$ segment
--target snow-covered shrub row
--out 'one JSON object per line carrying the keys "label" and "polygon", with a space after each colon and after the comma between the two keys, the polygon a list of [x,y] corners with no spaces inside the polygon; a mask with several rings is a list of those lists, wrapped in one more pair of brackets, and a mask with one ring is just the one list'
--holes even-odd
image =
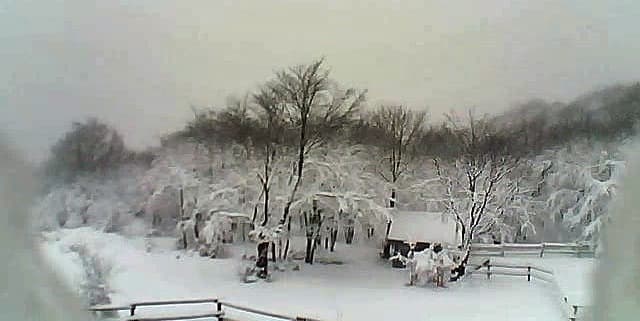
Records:
{"label": "snow-covered shrub row", "polygon": [[105,179],[99,179],[89,176],[82,176],[72,183],[54,187],[36,203],[34,208],[35,222],[38,228],[48,230],[60,227],[76,227],[90,225],[98,227],[108,231],[115,231],[131,222],[136,213],[140,211],[141,201],[144,197],[138,187],[138,180],[144,173],[144,169],[136,167],[123,167]]}

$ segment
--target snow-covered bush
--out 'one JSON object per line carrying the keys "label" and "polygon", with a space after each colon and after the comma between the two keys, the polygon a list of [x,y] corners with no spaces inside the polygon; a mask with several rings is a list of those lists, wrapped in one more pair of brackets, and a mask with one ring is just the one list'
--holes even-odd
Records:
{"label": "snow-covered bush", "polygon": [[108,286],[108,280],[111,269],[109,265],[108,265],[96,255],[91,253],[84,245],[73,245],[69,249],[78,254],[82,262],[82,265],[85,273],[81,287],[81,292],[87,299],[89,305],[103,305],[111,303],[110,294],[110,290]]}
{"label": "snow-covered bush", "polygon": [[545,209],[550,215],[550,224],[554,224],[558,229],[558,238],[571,241],[597,241],[603,224],[607,222],[610,202],[615,197],[617,187],[625,169],[625,164],[617,153],[607,151],[605,147],[595,148],[591,146],[577,145],[572,150],[564,149],[555,152],[550,155],[549,168],[542,189],[542,196],[546,201]]}
{"label": "snow-covered bush", "polygon": [[223,245],[231,232],[231,226],[232,222],[231,218],[223,214],[218,213],[211,210],[209,214],[206,218],[202,219],[195,215],[189,219],[185,219],[178,223],[176,228],[177,232],[177,236],[178,248],[189,250],[197,250],[201,256],[216,257],[220,257],[224,255],[224,249]]}

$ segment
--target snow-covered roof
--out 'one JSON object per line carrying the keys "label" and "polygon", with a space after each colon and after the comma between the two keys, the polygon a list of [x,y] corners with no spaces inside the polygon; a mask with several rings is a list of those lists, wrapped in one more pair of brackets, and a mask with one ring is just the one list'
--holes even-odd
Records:
{"label": "snow-covered roof", "polygon": [[392,210],[390,214],[392,218],[388,239],[404,241],[429,242],[429,243],[436,242],[453,245],[457,245],[460,241],[454,218],[446,214],[434,212],[408,211]]}

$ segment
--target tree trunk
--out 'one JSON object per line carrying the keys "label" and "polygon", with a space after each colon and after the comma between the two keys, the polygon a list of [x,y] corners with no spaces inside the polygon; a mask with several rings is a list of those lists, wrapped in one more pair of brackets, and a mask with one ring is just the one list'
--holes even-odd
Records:
{"label": "tree trunk", "polygon": [[391,257],[391,246],[387,239],[389,234],[392,222],[388,220],[387,227],[385,238],[385,244],[383,250],[383,258],[387,259]]}
{"label": "tree trunk", "polygon": [[272,260],[274,262],[276,262],[276,253],[275,242],[271,242],[271,246]]}
{"label": "tree trunk", "polygon": [[286,239],[285,244],[283,256],[283,260],[286,260],[288,256],[288,252],[290,244],[290,241],[288,237],[287,240]]}
{"label": "tree trunk", "polygon": [[317,238],[313,245],[311,249],[310,257],[310,261],[309,264],[313,264],[314,258],[316,247],[319,242],[319,239]]}
{"label": "tree trunk", "polygon": [[253,216],[251,222],[253,224],[255,224],[255,219],[256,221],[258,208],[257,203],[255,206],[254,204]]}
{"label": "tree trunk", "polygon": [[262,226],[266,226],[268,222],[268,215],[269,197],[269,190],[268,188],[264,188],[265,203],[264,204],[264,216],[262,224]]}
{"label": "tree trunk", "polygon": [[[285,243],[285,244],[283,256],[283,260],[285,260],[287,259],[290,242],[290,238],[288,236]],[[289,217],[287,225],[287,229],[288,233],[286,234],[290,235],[291,227],[291,217]]]}
{"label": "tree trunk", "polygon": [[266,278],[268,271],[268,251],[269,243],[265,242],[261,243],[259,243],[257,247],[258,252],[258,256],[256,264],[257,267],[262,268],[262,271],[259,272],[259,277],[264,278]]}
{"label": "tree trunk", "polygon": [[184,193],[183,188],[180,188],[179,196],[180,198],[180,217],[183,218],[184,216]]}
{"label": "tree trunk", "polygon": [[[390,249],[390,245],[387,240],[385,243],[383,250],[383,258],[387,259],[391,257]],[[393,187],[391,193],[390,208],[395,208],[396,191]],[[388,221],[387,225],[387,229],[385,237],[385,241],[390,231],[391,225],[391,221]]]}
{"label": "tree trunk", "polygon": [[330,251],[333,252],[334,252],[335,248],[335,245],[337,240],[337,236],[338,230],[336,229],[332,229],[331,234],[331,242]]}
{"label": "tree trunk", "polygon": [[463,258],[460,262],[452,271],[455,274],[451,277],[451,281],[456,281],[466,274],[466,266],[468,262],[470,255],[470,248],[466,248],[465,254]]}
{"label": "tree trunk", "polygon": [[355,232],[353,226],[350,226],[345,228],[345,240],[346,244],[352,244]]}
{"label": "tree trunk", "polygon": [[395,208],[396,202],[395,203],[396,197],[396,191],[394,187],[391,192],[391,198],[389,203],[389,207],[391,208]]}
{"label": "tree trunk", "polygon": [[307,237],[306,249],[305,256],[305,263],[307,263],[312,264],[311,255],[312,248],[314,241],[312,237]]}

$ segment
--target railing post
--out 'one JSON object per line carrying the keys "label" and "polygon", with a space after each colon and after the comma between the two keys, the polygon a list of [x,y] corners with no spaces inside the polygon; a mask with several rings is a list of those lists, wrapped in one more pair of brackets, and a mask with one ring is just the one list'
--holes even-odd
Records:
{"label": "railing post", "polygon": [[134,316],[135,311],[136,307],[135,303],[134,305],[133,303],[130,307],[130,316]]}
{"label": "railing post", "polygon": [[490,279],[490,273],[491,275],[490,269],[491,265],[489,265],[491,264],[487,265],[487,278]]}
{"label": "railing post", "polygon": [[529,283],[531,280],[531,266],[528,266],[527,269],[528,273],[527,276]]}
{"label": "railing post", "polygon": [[215,302],[217,307],[217,311],[219,314],[217,318],[218,321],[223,321],[222,306],[222,302],[216,299]]}

